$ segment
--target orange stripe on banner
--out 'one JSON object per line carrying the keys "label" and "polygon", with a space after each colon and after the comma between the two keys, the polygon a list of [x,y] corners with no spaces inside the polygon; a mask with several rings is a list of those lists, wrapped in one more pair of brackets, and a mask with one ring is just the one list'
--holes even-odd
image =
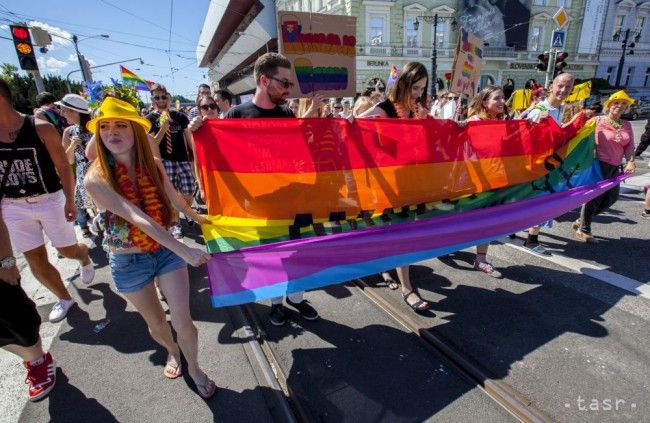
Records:
{"label": "orange stripe on banner", "polygon": [[[347,216],[355,216],[362,210],[382,211],[386,209],[450,199],[534,180],[548,173],[543,161],[552,151],[545,154],[494,159],[470,160],[460,162],[359,169],[342,172],[270,173],[260,174],[210,171],[205,168],[201,169],[204,190],[209,201],[208,214],[236,217],[278,219],[293,219],[296,214],[309,213],[315,219],[328,218],[331,212],[345,212]],[[426,192],[422,191],[421,186],[428,186]]]}

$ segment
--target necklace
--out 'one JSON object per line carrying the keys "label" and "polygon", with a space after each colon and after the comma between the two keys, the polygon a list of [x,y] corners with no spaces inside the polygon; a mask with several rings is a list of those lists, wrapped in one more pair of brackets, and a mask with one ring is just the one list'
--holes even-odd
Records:
{"label": "necklace", "polygon": [[615,134],[614,141],[617,143],[621,143],[622,139],[621,129],[623,128],[623,123],[615,120],[609,117],[609,115],[608,114],[607,119],[607,120],[610,126],[615,130]]}
{"label": "necklace", "polygon": [[[127,168],[120,163],[116,163],[115,168],[116,182],[123,196],[136,206],[140,208],[158,224],[164,227],[164,207],[162,203],[156,187],[150,177],[145,173],[141,167],[136,167],[136,183],[134,184],[128,175]],[[161,245],[154,240],[138,227],[132,224],[127,222],[133,243],[144,252],[156,252]]]}

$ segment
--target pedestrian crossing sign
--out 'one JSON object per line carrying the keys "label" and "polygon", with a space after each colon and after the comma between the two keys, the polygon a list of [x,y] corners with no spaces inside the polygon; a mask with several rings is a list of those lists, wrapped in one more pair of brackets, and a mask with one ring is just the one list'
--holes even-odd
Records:
{"label": "pedestrian crossing sign", "polygon": [[565,35],[566,35],[564,31],[553,31],[551,41],[551,48],[556,49],[563,49],[565,44]]}

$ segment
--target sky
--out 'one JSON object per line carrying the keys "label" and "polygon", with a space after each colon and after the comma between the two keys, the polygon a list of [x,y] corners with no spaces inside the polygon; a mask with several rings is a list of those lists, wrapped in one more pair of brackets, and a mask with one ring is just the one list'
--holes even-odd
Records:
{"label": "sky", "polygon": [[[71,80],[82,80],[72,38],[73,33],[79,37],[78,48],[93,66],[141,57],[143,65],[138,60],[122,63],[125,67],[144,79],[164,84],[170,93],[193,99],[196,95],[196,89],[199,83],[207,82],[207,68],[198,68],[196,58],[196,48],[210,0],[4,0],[0,0],[0,38],[0,58],[0,62],[19,66],[12,41],[4,38],[11,38],[8,24],[25,22],[30,26],[39,26],[53,34],[53,43],[45,54],[35,49],[41,75],[59,75],[65,79],[69,72],[77,70],[69,76]],[[110,78],[121,79],[118,64],[92,70],[93,79],[111,85]],[[91,38],[102,34],[110,35],[108,39]],[[212,0],[225,5],[226,1]]]}

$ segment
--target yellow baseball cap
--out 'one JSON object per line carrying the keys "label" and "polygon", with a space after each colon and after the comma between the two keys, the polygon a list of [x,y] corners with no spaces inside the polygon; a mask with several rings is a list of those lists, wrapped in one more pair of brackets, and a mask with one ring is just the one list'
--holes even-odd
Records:
{"label": "yellow baseball cap", "polygon": [[144,128],[146,133],[148,133],[151,127],[151,122],[140,115],[134,106],[129,103],[114,97],[106,97],[100,106],[98,111],[96,117],[92,119],[86,124],[86,128],[93,134],[97,133],[99,128],[99,121],[107,119],[120,119],[127,120],[139,124]]}

